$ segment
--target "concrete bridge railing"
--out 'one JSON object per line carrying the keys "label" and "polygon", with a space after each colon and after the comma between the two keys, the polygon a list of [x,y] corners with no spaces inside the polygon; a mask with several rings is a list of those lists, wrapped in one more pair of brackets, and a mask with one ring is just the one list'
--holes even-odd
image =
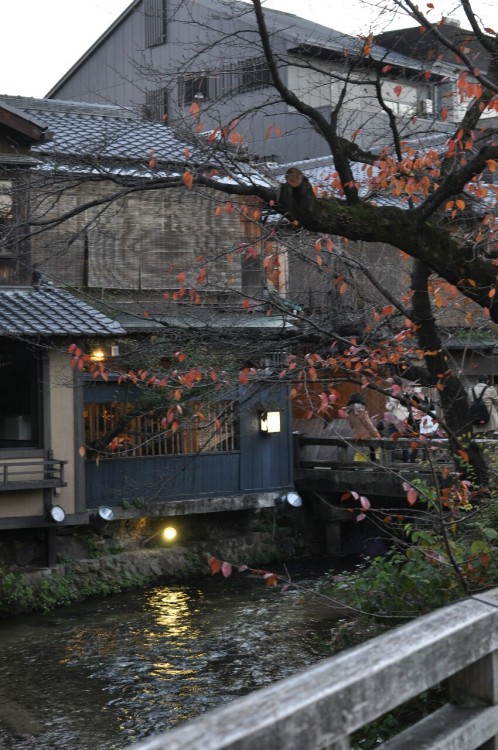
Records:
{"label": "concrete bridge railing", "polygon": [[179,727],[133,745],[130,750],[351,750],[351,734],[431,687],[448,680],[450,702],[379,747],[386,750],[498,750],[498,588],[442,608],[388,632],[359,646],[322,661],[311,668],[190,721]]}

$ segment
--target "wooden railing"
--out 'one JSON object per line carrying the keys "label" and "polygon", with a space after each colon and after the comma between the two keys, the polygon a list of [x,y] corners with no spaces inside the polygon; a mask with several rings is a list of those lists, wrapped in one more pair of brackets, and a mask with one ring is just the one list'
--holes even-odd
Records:
{"label": "wooden railing", "polygon": [[498,750],[498,588],[437,610],[334,657],[324,660],[303,672],[255,692],[160,735],[135,744],[127,750],[332,750],[354,750],[350,735],[430,688],[448,679],[450,702],[379,747],[386,750]]}
{"label": "wooden railing", "polygon": [[34,459],[30,461],[0,461],[0,491],[25,490],[52,488],[57,488],[66,486],[64,479],[64,466],[68,461],[52,459],[46,459],[38,460]]}
{"label": "wooden railing", "polygon": [[[418,441],[412,438],[401,438],[395,441],[385,438],[355,441],[351,438],[339,437],[319,437],[295,433],[295,441],[296,465],[303,467],[322,465],[338,465],[342,467],[363,468],[369,463],[372,469],[371,455],[375,455],[375,461],[379,466],[400,468],[400,464],[406,463],[411,464],[423,461],[431,461],[435,463],[452,464],[452,459],[449,451],[448,440],[444,438],[435,438],[424,441]],[[498,440],[486,439],[476,439],[475,442],[484,449],[488,448],[494,450],[498,444]],[[355,461],[359,454],[364,456],[365,461]],[[310,456],[307,448],[315,449]],[[316,449],[321,449],[319,453]]]}

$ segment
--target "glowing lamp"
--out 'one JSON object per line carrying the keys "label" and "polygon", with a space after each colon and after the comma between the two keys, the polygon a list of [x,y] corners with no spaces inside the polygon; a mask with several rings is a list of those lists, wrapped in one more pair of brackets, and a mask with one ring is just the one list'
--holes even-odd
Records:
{"label": "glowing lamp", "polygon": [[90,356],[91,360],[95,362],[101,362],[105,359],[105,355],[104,351],[100,348],[96,348],[98,349],[93,350]]}
{"label": "glowing lamp", "polygon": [[260,413],[260,432],[264,434],[279,433],[281,430],[281,426],[280,411],[267,411]]}
{"label": "glowing lamp", "polygon": [[165,528],[164,529],[162,533],[163,539],[167,542],[171,542],[175,539],[177,535],[177,530],[173,527],[169,526]]}

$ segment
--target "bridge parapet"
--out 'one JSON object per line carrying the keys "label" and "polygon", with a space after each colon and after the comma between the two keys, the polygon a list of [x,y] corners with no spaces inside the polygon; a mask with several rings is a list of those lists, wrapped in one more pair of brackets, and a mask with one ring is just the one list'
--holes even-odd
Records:
{"label": "bridge parapet", "polygon": [[381,746],[382,750],[498,750],[498,589],[465,599],[430,613],[334,657],[324,660],[303,672],[248,695],[165,733],[134,744],[128,750],[251,750],[269,747],[273,750],[349,750],[351,734],[445,679],[449,681],[450,702]]}

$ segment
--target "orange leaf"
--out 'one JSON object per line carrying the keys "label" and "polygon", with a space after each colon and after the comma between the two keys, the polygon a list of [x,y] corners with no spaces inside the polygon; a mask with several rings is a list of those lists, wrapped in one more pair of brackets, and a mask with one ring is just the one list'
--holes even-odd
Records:
{"label": "orange leaf", "polygon": [[187,171],[183,175],[183,182],[188,189],[191,189],[193,184],[193,177],[192,173]]}
{"label": "orange leaf", "polygon": [[370,55],[372,47],[373,37],[373,33],[370,33],[368,37],[365,41],[362,52],[362,56],[366,56]]}
{"label": "orange leaf", "polygon": [[212,575],[214,575],[220,572],[222,567],[222,561],[216,558],[212,557],[211,556],[208,560],[210,567]]}
{"label": "orange leaf", "polygon": [[276,574],[268,573],[264,575],[264,577],[267,586],[273,587],[277,586],[278,581],[276,576],[274,575]]}

